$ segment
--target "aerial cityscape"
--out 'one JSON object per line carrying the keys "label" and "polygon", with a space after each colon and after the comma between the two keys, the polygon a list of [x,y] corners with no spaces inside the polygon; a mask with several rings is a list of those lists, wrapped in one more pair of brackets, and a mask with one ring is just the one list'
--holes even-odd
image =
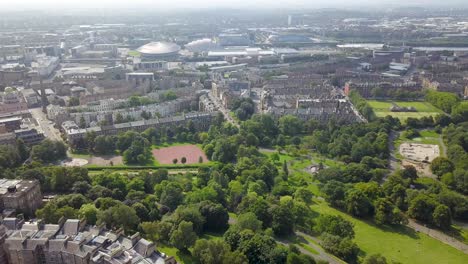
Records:
{"label": "aerial cityscape", "polygon": [[202,0],[156,1],[145,0],[20,0],[0,2],[0,264],[359,264],[468,264],[468,2],[455,0],[439,1],[431,0],[398,1],[342,0],[318,1],[295,0],[261,1]]}

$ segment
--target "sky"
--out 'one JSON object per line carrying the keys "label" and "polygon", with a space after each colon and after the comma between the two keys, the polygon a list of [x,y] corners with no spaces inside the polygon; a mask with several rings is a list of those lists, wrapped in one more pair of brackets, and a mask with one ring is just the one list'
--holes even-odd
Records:
{"label": "sky", "polygon": [[277,8],[313,8],[336,7],[377,6],[422,5],[437,5],[452,6],[461,5],[468,6],[468,0],[446,0],[442,1],[438,0],[171,0],[75,0],[0,0],[0,9],[43,9],[78,8],[82,9],[95,8],[135,8],[142,7],[154,9],[178,9],[182,8],[187,9],[212,8],[244,8],[259,7],[268,9]]}

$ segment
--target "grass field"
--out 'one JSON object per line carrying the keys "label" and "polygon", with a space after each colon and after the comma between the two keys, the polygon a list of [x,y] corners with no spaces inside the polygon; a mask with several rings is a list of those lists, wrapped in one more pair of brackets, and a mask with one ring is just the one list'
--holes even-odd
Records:
{"label": "grass field", "polygon": [[468,255],[452,247],[421,233],[418,233],[411,229],[403,226],[397,227],[380,228],[371,223],[354,218],[346,214],[328,206],[325,202],[317,200],[315,204],[311,206],[313,210],[321,214],[340,215],[354,224],[354,229],[356,234],[355,241],[363,252],[362,256],[367,255],[380,253],[386,257],[389,264],[393,261],[399,262],[403,264],[416,264],[439,263],[461,264],[468,263]]}
{"label": "grass field", "polygon": [[[368,103],[372,108],[374,112],[377,117],[384,117],[388,115],[393,116],[391,117],[396,117],[403,121],[410,117],[416,118],[420,118],[426,116],[435,116],[443,112],[437,108],[426,102],[417,102],[395,101],[385,101],[367,100]],[[414,107],[418,112],[391,112],[390,109],[393,103],[401,107]]]}
{"label": "grass field", "polygon": [[128,55],[134,57],[139,57],[141,56],[140,52],[139,52],[135,50],[132,50],[128,52]]}

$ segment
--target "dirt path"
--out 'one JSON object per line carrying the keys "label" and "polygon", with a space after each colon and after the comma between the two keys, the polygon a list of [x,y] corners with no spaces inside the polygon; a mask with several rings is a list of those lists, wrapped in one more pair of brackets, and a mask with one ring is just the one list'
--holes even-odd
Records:
{"label": "dirt path", "polygon": [[415,231],[423,233],[431,237],[440,241],[441,242],[451,246],[465,253],[466,254],[468,254],[468,245],[467,245],[448,235],[440,231],[426,227],[422,225],[411,219],[409,219],[408,227],[409,227],[415,230]]}

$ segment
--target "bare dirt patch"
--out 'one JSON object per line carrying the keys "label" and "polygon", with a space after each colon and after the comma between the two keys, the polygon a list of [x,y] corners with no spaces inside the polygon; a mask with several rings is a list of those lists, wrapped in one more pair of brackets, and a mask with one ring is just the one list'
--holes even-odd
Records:
{"label": "bare dirt patch", "polygon": [[204,163],[209,161],[207,157],[203,151],[199,147],[195,145],[185,145],[181,146],[175,146],[167,147],[159,149],[154,149],[152,152],[155,159],[161,164],[173,164],[173,160],[175,159],[179,160],[177,164],[181,164],[182,157],[185,157],[187,160],[185,164],[192,164],[199,163],[199,157],[202,157]]}
{"label": "bare dirt patch", "polygon": [[417,171],[420,175],[424,175],[424,176],[436,179],[437,177],[437,176],[433,174],[430,168],[430,163],[416,162],[409,160],[402,160],[402,165],[405,166],[411,165],[411,166],[415,167]]}
{"label": "bare dirt patch", "polygon": [[411,143],[406,142],[401,144],[399,149],[400,153],[404,158],[402,161],[402,165],[405,166],[410,165],[414,166],[419,173],[427,177],[436,178],[436,176],[432,174],[430,167],[430,162],[434,159],[440,156],[440,150],[438,145]]}
{"label": "bare dirt patch", "polygon": [[440,150],[438,145],[423,144],[413,143],[402,143],[399,150],[401,155],[406,159],[418,162],[424,162],[422,161],[429,162],[429,163],[434,159],[440,156]]}
{"label": "bare dirt patch", "polygon": [[100,157],[95,156],[92,157],[88,159],[90,165],[104,166],[115,165],[121,165],[123,164],[123,160],[122,156],[98,156]]}
{"label": "bare dirt patch", "polygon": [[77,167],[84,166],[88,164],[88,160],[79,158],[71,158],[73,159],[66,160],[61,163],[62,166],[71,167]]}

